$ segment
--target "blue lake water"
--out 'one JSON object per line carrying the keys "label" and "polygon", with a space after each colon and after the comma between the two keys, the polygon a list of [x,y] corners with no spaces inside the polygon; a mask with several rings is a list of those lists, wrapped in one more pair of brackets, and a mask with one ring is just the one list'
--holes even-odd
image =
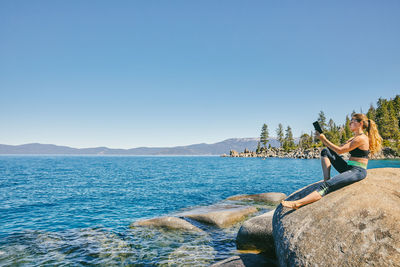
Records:
{"label": "blue lake water", "polygon": [[[151,218],[174,213],[191,207],[204,206],[220,202],[230,196],[240,194],[253,194],[267,192],[282,192],[288,194],[308,184],[322,179],[320,160],[283,159],[271,158],[264,160],[256,158],[187,157],[181,156],[172,157],[119,156],[0,156],[0,265],[89,265],[93,264],[106,265],[170,265],[180,261],[188,254],[197,254],[196,265],[205,266],[213,262],[237,253],[234,248],[234,240],[237,229],[227,230],[223,233],[208,229],[208,236],[194,236],[187,234],[178,234],[160,230],[129,229],[129,224],[140,219]],[[368,168],[393,167],[400,168],[400,160],[370,161]]]}

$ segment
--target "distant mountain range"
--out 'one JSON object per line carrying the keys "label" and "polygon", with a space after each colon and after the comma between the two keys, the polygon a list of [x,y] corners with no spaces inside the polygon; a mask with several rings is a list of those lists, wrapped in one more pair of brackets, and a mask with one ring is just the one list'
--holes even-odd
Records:
{"label": "distant mountain range", "polygon": [[[239,152],[243,152],[245,148],[253,151],[256,150],[259,138],[233,138],[212,144],[201,143],[186,146],[166,147],[141,147],[129,149],[113,149],[105,147],[85,148],[75,148],[64,146],[59,146],[51,144],[43,144],[35,143],[19,145],[6,145],[0,144],[0,154],[57,154],[80,155],[214,155],[229,154],[230,150],[233,149]],[[275,138],[271,138],[269,142],[273,148],[279,146],[279,142]]]}

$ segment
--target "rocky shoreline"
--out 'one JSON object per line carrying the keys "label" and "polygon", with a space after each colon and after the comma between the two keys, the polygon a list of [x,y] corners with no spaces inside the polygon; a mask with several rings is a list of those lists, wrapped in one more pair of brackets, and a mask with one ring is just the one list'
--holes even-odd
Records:
{"label": "rocky shoreline", "polygon": [[[209,238],[209,243],[219,242],[218,232],[232,233],[232,238],[234,239],[242,223],[251,218],[265,213],[272,214],[279,202],[287,197],[284,193],[269,192],[260,194],[248,195],[237,195],[229,197],[221,202],[208,206],[196,207],[163,217],[160,217],[133,222],[130,226],[131,229],[145,228],[149,229],[153,228],[160,229],[173,233],[177,236],[184,235],[189,235],[198,236],[194,239],[201,239],[201,236]],[[244,258],[246,262],[254,262],[255,266],[276,266],[277,262],[275,256],[273,241],[264,246],[257,247],[252,245],[253,239],[248,234],[243,234],[241,239],[236,238],[236,248],[242,251],[237,255],[226,259],[219,257],[215,257],[217,253],[212,246],[204,243],[195,246],[183,243],[168,256],[167,266],[207,266],[211,264],[215,266],[234,266]],[[268,252],[262,251],[266,246],[270,246]],[[231,242],[229,239],[223,238],[224,242]],[[271,225],[270,237],[272,238],[272,223]],[[272,215],[270,221],[272,222]]]}
{"label": "rocky shoreline", "polygon": [[[257,158],[255,157],[264,158],[285,158],[308,159],[316,159],[320,158],[320,153],[323,147],[312,148],[308,149],[303,149],[299,148],[291,151],[286,151],[282,148],[277,148],[271,147],[273,148],[266,149],[262,148],[260,153],[246,149],[242,153],[235,150],[231,150],[229,155],[224,154],[220,157],[250,157]],[[387,147],[382,149],[380,153],[369,158],[371,159],[400,159],[400,155],[390,148]],[[345,160],[348,160],[350,156],[348,153],[342,155]]]}
{"label": "rocky shoreline", "polygon": [[[319,201],[305,206],[297,210],[286,209],[278,203],[287,196],[281,193],[265,193],[254,195],[231,196],[227,201],[239,201],[230,205],[213,205],[208,207],[198,208],[169,217],[162,217],[133,223],[130,227],[150,227],[165,228],[171,231],[201,233],[207,235],[212,234],[200,229],[202,224],[210,225],[215,229],[225,229],[240,225],[236,238],[237,255],[215,262],[211,258],[201,264],[217,267],[272,266],[400,266],[400,168],[383,168],[370,170],[366,179],[332,192]],[[196,256],[197,250],[205,250],[204,245],[198,248],[189,248],[183,245],[172,253],[168,265],[193,266],[193,260]],[[322,181],[305,187],[291,194],[287,199],[294,200],[301,198],[313,191]],[[275,208],[257,214],[261,204]],[[206,251],[213,258],[213,249],[209,246]],[[198,227],[190,224],[197,222]]]}

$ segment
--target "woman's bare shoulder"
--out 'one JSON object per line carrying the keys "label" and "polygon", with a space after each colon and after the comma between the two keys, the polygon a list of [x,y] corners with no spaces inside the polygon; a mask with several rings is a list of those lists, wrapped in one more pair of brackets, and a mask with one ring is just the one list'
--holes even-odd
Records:
{"label": "woman's bare shoulder", "polygon": [[360,144],[359,146],[361,150],[362,148],[360,147],[363,147],[364,150],[364,145],[366,150],[367,150],[369,146],[369,140],[368,136],[367,136],[364,134],[361,135],[357,136],[354,139],[354,141],[358,141],[356,142]]}

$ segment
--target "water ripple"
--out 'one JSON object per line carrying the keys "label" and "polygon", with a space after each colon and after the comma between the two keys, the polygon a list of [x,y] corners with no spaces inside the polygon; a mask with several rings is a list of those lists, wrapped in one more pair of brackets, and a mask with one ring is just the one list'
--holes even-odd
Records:
{"label": "water ripple", "polygon": [[[0,265],[20,265],[31,266],[54,265],[68,266],[93,265],[172,265],[178,261],[183,265],[194,266],[206,266],[212,262],[235,254],[235,237],[238,226],[225,230],[207,228],[207,234],[190,234],[152,229],[132,228],[128,227],[133,221],[176,213],[191,207],[208,205],[219,202],[232,195],[268,192],[282,192],[288,194],[310,183],[322,179],[320,160],[269,159],[263,160],[254,158],[184,157],[146,157],[46,156],[0,156]],[[371,161],[369,167],[400,167],[400,161]]]}

